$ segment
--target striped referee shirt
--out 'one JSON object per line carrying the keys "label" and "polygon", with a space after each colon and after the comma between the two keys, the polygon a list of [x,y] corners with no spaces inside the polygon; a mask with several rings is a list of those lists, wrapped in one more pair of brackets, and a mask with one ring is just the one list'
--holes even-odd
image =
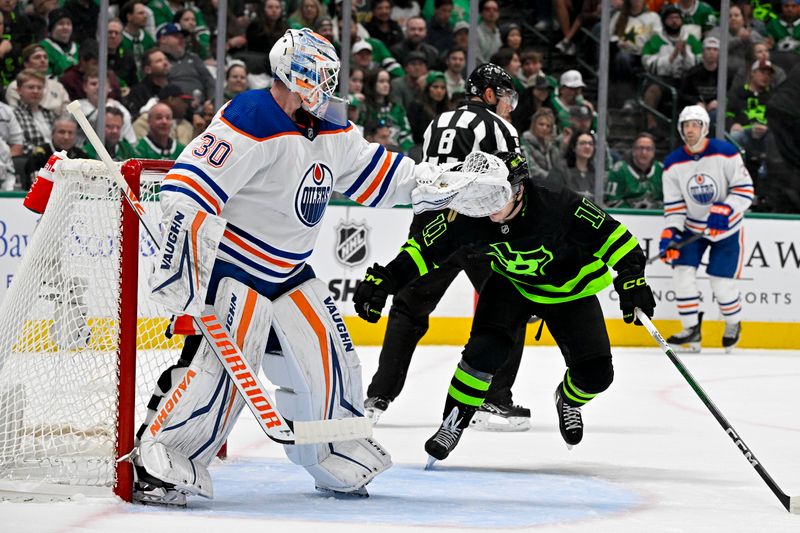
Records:
{"label": "striped referee shirt", "polygon": [[441,114],[429,124],[424,134],[423,148],[424,160],[434,164],[451,163],[463,161],[470,152],[477,151],[492,153],[496,150],[521,152],[518,134],[514,126],[490,110],[488,105],[479,101],[468,101],[456,109]]}

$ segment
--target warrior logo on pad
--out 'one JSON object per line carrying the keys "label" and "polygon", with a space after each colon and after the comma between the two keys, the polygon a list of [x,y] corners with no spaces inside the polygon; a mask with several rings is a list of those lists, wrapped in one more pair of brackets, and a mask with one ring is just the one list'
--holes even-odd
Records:
{"label": "warrior logo on pad", "polygon": [[321,220],[331,194],[333,180],[332,173],[329,167],[321,163],[313,163],[305,173],[296,194],[295,201],[295,210],[300,222],[309,227],[313,227]]}

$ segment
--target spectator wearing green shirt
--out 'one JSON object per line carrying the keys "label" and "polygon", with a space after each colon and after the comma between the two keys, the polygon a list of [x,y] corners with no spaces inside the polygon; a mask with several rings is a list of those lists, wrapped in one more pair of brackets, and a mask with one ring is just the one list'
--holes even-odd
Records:
{"label": "spectator wearing green shirt", "polygon": [[391,144],[398,146],[404,153],[411,149],[414,143],[409,122],[404,108],[391,97],[391,79],[387,71],[383,69],[368,74],[364,83],[365,109],[361,117],[366,131],[366,125],[373,122],[382,123],[389,127],[391,135]]}
{"label": "spectator wearing green shirt", "polygon": [[638,133],[634,141],[629,159],[618,161],[608,174],[608,180],[606,188],[606,202],[609,207],[624,207],[646,209],[662,208],[663,204],[663,195],[662,184],[663,164],[655,159],[656,151],[655,138],[648,133]]}
{"label": "spectator wearing green shirt", "polygon": [[[666,4],[661,10],[662,30],[651,37],[645,45],[642,51],[642,60],[644,68],[648,73],[657,77],[662,81],[678,89],[683,75],[698,62],[698,56],[702,51],[702,43],[685,27],[680,8],[674,4]],[[647,105],[654,108],[659,108],[664,91],[660,85],[653,83],[646,88],[643,98]],[[652,134],[658,135],[655,115],[647,113],[646,118],[648,131]]]}
{"label": "spectator wearing green shirt", "polygon": [[120,14],[120,18],[124,26],[122,37],[121,49],[132,55],[137,67],[137,74],[140,80],[143,78],[143,59],[146,51],[155,47],[156,43],[154,37],[149,34],[145,29],[147,22],[147,10],[143,2],[136,0],[130,0],[121,7]]}
{"label": "spectator wearing green shirt", "polygon": [[707,3],[700,0],[680,0],[676,3],[680,9],[682,16],[685,25],[694,25],[700,28],[700,34],[695,36],[699,39],[709,30],[718,25],[719,21],[718,13]]}
{"label": "spectator wearing green shirt", "polygon": [[192,52],[198,55],[201,59],[206,60],[211,57],[210,48],[210,36],[207,28],[198,28],[196,14],[194,10],[190,9],[180,9],[175,14],[173,18],[173,22],[186,32],[186,44],[188,51]]}
{"label": "spectator wearing green shirt", "polygon": [[184,2],[180,0],[151,0],[147,5],[153,13],[156,29],[156,33],[167,24],[174,22],[175,15],[179,10],[188,9],[194,13],[196,22],[196,34],[198,41],[207,48],[209,47],[210,33],[204,17],[201,11],[195,7],[193,2]]}
{"label": "spectator wearing green shirt", "polygon": [[800,6],[796,0],[782,0],[781,5],[781,12],[778,18],[772,19],[767,25],[767,33],[773,42],[773,49],[780,52],[796,52],[800,46]]}
{"label": "spectator wearing green shirt", "polygon": [[[104,145],[114,161],[123,161],[137,156],[134,148],[129,142],[122,138],[122,131],[124,120],[123,112],[114,107],[107,107],[105,117],[105,126]],[[90,159],[99,159],[96,150],[88,140],[82,147]]]}
{"label": "spectator wearing green shirt", "polygon": [[49,36],[39,43],[47,53],[50,67],[49,74],[59,76],[70,67],[78,64],[78,46],[72,39],[73,28],[72,19],[68,12],[63,9],[55,9],[49,14],[48,29]]}
{"label": "spectator wearing green shirt", "polygon": [[148,117],[149,127],[149,133],[140,139],[136,146],[136,152],[139,158],[152,159],[173,160],[177,158],[185,147],[170,136],[173,123],[172,109],[164,103],[156,103],[149,111]]}

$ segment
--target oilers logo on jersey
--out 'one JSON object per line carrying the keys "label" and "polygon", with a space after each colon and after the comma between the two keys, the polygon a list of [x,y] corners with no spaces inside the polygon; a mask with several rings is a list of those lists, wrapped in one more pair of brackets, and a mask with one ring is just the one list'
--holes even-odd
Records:
{"label": "oilers logo on jersey", "polygon": [[697,204],[704,205],[709,205],[713,203],[717,197],[719,191],[719,187],[715,180],[709,175],[701,172],[690,177],[687,183],[687,190],[688,196],[692,198]]}
{"label": "oilers logo on jersey", "polygon": [[331,169],[325,164],[316,162],[306,171],[301,181],[295,197],[295,210],[299,219],[305,226],[312,227],[317,225],[322,218],[330,197],[333,183],[333,177]]}

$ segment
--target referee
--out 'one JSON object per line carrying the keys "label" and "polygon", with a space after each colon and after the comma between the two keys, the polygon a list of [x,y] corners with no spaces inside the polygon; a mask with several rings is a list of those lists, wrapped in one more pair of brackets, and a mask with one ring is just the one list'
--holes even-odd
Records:
{"label": "referee", "polygon": [[[435,270],[403,288],[394,298],[388,317],[388,323],[377,370],[367,391],[366,411],[375,422],[402,390],[416,345],[429,328],[429,316],[459,272],[463,269],[478,293],[492,271],[485,255],[479,254],[467,247],[462,247]],[[466,86],[467,100],[455,110],[444,112],[432,121],[425,130],[423,148],[424,160],[436,164],[463,162],[469,153],[476,151],[492,153],[498,150],[521,153],[517,130],[500,116],[510,112],[516,106],[518,95],[514,89],[511,76],[499,66],[488,63],[478,66],[469,76]],[[513,404],[511,390],[520,364],[525,334],[524,325],[518,332],[513,353],[494,376],[484,404],[472,420],[473,427],[498,430],[523,431],[530,428],[530,410]],[[409,236],[419,233],[439,212],[427,212],[413,216]]]}

